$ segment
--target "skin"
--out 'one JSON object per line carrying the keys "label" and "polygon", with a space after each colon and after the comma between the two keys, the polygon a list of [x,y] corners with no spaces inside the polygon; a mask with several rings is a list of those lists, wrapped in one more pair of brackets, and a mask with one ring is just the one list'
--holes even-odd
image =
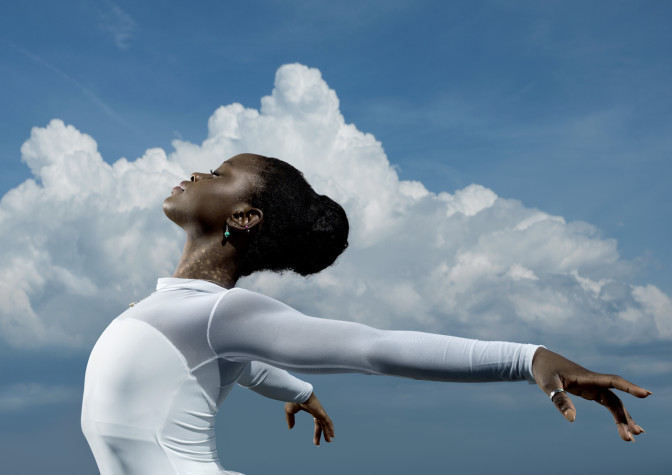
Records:
{"label": "skin", "polygon": [[313,392],[306,402],[300,404],[292,402],[285,403],[285,415],[289,430],[293,428],[295,424],[295,414],[301,411],[306,411],[314,417],[314,434],[313,443],[319,447],[321,438],[323,435],[326,442],[331,442],[334,435],[335,437],[333,423]]}
{"label": "skin", "polygon": [[588,400],[597,402],[607,408],[612,415],[616,424],[619,435],[625,441],[635,442],[634,436],[645,432],[643,428],[635,423],[622,402],[611,389],[616,389],[630,394],[639,398],[645,398],[653,393],[632,383],[617,375],[601,374],[590,371],[556,353],[540,347],[534,355],[532,371],[537,385],[549,396],[554,390],[561,388],[566,391],[555,394],[552,399],[553,404],[568,421],[573,422],[576,417],[576,410],[567,392]]}
{"label": "skin", "polygon": [[[257,155],[243,154],[230,158],[210,173],[193,173],[189,181],[183,181],[163,203],[165,215],[186,231],[186,241],[183,253],[173,277],[208,280],[226,288],[233,288],[240,277],[237,264],[238,257],[244,254],[251,235],[263,225],[263,211],[250,205],[246,199],[258,179],[256,174],[262,165]],[[622,402],[613,390],[623,391],[639,398],[646,398],[652,393],[616,375],[597,373],[584,368],[560,355],[544,348],[539,348],[534,355],[532,370],[536,383],[548,395],[559,388],[565,390],[554,395],[552,402],[564,417],[572,423],[576,417],[576,409],[569,397],[569,393],[600,404],[612,414],[621,438],[626,441],[635,441],[634,436],[644,433],[643,429],[633,421]],[[289,403],[285,405],[286,420],[290,429],[294,426],[296,412],[305,411],[312,415],[315,423],[314,442],[318,446],[322,436],[329,443],[334,435],[333,423],[314,394],[303,404]],[[230,235],[227,239],[223,234],[228,223]]]}
{"label": "skin", "polygon": [[[165,199],[163,205],[164,212],[168,218],[184,229],[186,233],[186,240],[182,256],[173,277],[202,279],[213,282],[225,288],[233,288],[240,276],[237,266],[237,256],[244,252],[249,236],[263,222],[263,212],[251,206],[246,200],[251,188],[256,183],[257,155],[244,154],[232,157],[210,173],[192,173],[189,181],[183,181],[171,191],[171,196]],[[224,237],[225,228],[228,223],[230,234],[228,238]]]}

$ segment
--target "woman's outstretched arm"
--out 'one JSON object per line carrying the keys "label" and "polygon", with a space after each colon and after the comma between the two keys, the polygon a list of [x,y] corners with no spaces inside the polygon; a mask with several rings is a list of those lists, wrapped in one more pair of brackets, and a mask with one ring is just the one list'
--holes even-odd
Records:
{"label": "woman's outstretched arm", "polygon": [[550,396],[553,403],[568,421],[573,422],[576,417],[576,410],[567,393],[574,394],[588,400],[595,401],[604,406],[610,411],[617,426],[619,434],[623,440],[635,442],[634,435],[639,435],[645,431],[633,421],[620,398],[611,390],[616,389],[640,398],[648,397],[651,392],[632,383],[617,375],[595,373],[571,361],[556,353],[541,347],[535,352],[532,370],[536,382],[545,393]]}
{"label": "woman's outstretched arm", "polygon": [[641,428],[632,421],[621,402],[609,389],[614,388],[624,390],[638,397],[646,397],[649,392],[616,376],[594,373],[540,346],[504,342],[489,342],[420,332],[386,331],[351,322],[308,317],[282,303],[268,297],[240,289],[233,289],[224,295],[212,315],[208,337],[213,351],[221,357],[235,361],[261,360],[284,369],[301,372],[328,373],[360,372],[438,381],[471,382],[527,380],[538,384],[553,400],[570,421],[575,417],[575,410],[565,391],[599,402],[609,408],[617,423],[623,440],[632,440],[632,436],[641,433]]}
{"label": "woman's outstretched arm", "polygon": [[437,381],[466,381],[473,382],[527,380],[533,383],[532,358],[538,346],[506,342],[490,342],[421,332],[381,330],[353,322],[309,317],[274,299],[241,289],[233,289],[224,294],[214,310],[208,328],[208,339],[213,352],[222,358],[238,362],[261,361],[286,370],[307,373],[339,373],[356,372],[368,374],[379,374]]}

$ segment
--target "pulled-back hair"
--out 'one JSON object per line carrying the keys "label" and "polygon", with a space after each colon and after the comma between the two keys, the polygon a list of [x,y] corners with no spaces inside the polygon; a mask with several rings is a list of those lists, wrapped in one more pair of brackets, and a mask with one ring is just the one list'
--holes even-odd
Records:
{"label": "pulled-back hair", "polygon": [[348,245],[349,223],[344,209],[329,197],[317,194],[306,180],[301,172],[286,162],[275,158],[257,156],[257,180],[248,199],[250,205],[261,210],[263,214],[263,219],[260,225],[251,236],[249,246],[240,258],[237,268],[243,277],[257,271],[266,270],[281,272],[289,270],[305,276],[319,272],[332,264]]}

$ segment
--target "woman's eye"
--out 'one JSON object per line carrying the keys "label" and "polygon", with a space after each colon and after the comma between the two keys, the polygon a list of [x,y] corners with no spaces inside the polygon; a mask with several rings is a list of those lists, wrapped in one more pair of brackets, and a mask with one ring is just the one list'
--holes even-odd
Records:
{"label": "woman's eye", "polygon": [[211,169],[210,172],[213,176],[219,176],[216,172]]}

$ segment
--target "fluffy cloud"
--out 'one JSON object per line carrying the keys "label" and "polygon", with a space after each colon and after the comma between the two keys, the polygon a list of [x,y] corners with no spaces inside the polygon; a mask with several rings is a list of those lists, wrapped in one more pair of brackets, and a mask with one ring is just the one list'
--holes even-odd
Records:
{"label": "fluffy cloud", "polygon": [[654,285],[636,286],[629,283],[631,265],[619,257],[615,240],[603,238],[594,226],[581,222],[568,222],[474,184],[454,192],[430,193],[421,183],[400,180],[378,140],[344,121],[337,96],[316,70],[295,63],[278,69],[272,94],[262,99],[259,111],[234,104],[218,108],[208,120],[208,137],[201,145],[175,140],[172,154],[153,148],[134,161],[120,159],[110,165],[99,155],[94,139],[57,119],[33,131],[21,154],[35,177],[7,193],[0,203],[0,229],[3,245],[0,254],[0,331],[5,341],[14,347],[90,346],[101,329],[130,302],[150,292],[156,276],[171,274],[180,252],[182,232],[162,216],[161,203],[172,187],[195,170],[206,171],[230,156],[247,151],[279,157],[301,169],[316,189],[343,203],[351,220],[351,246],[332,269],[308,279],[270,274],[254,276],[241,283],[284,300],[307,313],[361,321],[381,327],[419,329],[492,339],[585,345],[588,341],[628,344],[672,339],[672,301]]}

